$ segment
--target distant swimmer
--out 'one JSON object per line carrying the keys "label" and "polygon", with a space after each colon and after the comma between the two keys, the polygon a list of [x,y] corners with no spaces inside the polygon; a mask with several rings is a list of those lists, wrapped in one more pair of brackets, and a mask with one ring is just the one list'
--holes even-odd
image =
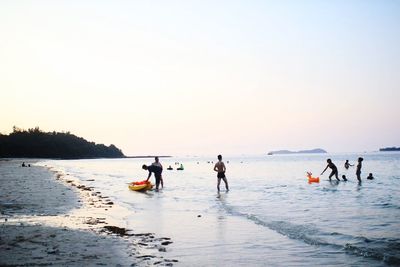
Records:
{"label": "distant swimmer", "polygon": [[344,165],[345,169],[349,169],[350,166],[354,166],[355,165],[351,165],[349,162],[349,160],[346,160],[345,164]]}
{"label": "distant swimmer", "polygon": [[26,167],[26,165],[24,161],[21,166],[24,167]]}
{"label": "distant swimmer", "polygon": [[369,173],[368,177],[366,178],[369,180],[373,180],[374,178],[372,173]]}
{"label": "distant swimmer", "polygon": [[356,171],[356,175],[359,182],[361,183],[361,171],[363,158],[361,157],[358,158],[358,163],[356,169],[357,167]]}
{"label": "distant swimmer", "polygon": [[343,181],[347,181],[347,179],[345,175],[342,175],[342,177]]}
{"label": "distant swimmer", "polygon": [[336,165],[330,160],[332,159],[327,159],[327,163],[328,163],[326,167],[321,174],[322,176],[325,171],[326,171],[328,167],[331,168],[332,172],[331,173],[329,176],[329,180],[331,181],[331,177],[335,175],[336,179],[339,181],[341,180],[338,177],[338,171]]}
{"label": "distant swimmer", "polygon": [[177,170],[184,170],[183,164],[180,164],[180,167],[177,168]]}
{"label": "distant swimmer", "polygon": [[217,189],[219,193],[220,191],[220,187],[221,179],[224,181],[226,189],[226,191],[229,191],[229,188],[226,176],[225,175],[226,169],[225,165],[222,160],[222,156],[220,155],[218,155],[218,161],[215,165],[213,170],[217,172],[217,179],[218,177],[217,185]]}

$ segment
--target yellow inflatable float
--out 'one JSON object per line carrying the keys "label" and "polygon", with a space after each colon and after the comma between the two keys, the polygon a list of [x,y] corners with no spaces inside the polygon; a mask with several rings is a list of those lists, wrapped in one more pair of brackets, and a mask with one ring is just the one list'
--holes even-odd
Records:
{"label": "yellow inflatable float", "polygon": [[135,191],[146,191],[152,189],[153,185],[150,181],[142,180],[144,181],[134,182],[130,183],[128,187],[129,187],[130,190]]}

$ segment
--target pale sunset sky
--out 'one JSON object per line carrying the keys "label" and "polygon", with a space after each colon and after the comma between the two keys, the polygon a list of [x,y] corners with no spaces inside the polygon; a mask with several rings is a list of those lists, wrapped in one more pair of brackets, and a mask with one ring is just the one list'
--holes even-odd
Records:
{"label": "pale sunset sky", "polygon": [[225,155],[259,154],[278,149],[298,150],[321,147],[331,152],[354,152],[373,151],[385,146],[400,146],[400,1],[345,0],[341,1],[140,1],[28,1],[1,0],[0,5],[0,133],[8,134],[14,125],[26,129],[38,126],[45,131],[68,131],[96,143],[113,144],[122,149],[125,155],[212,155],[221,153]]}

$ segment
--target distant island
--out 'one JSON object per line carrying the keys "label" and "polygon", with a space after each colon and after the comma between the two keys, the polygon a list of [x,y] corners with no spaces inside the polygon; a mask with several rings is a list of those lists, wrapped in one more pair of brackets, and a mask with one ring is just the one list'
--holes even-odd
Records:
{"label": "distant island", "polygon": [[326,153],[328,152],[323,149],[317,148],[318,149],[304,150],[297,151],[281,150],[268,152],[268,155],[281,154],[309,154],[311,153],[315,154],[322,153]]}
{"label": "distant island", "polygon": [[400,151],[400,147],[387,147],[385,148],[381,148],[378,150],[382,152],[389,151]]}
{"label": "distant island", "polygon": [[104,158],[124,158],[125,156],[120,149],[113,145],[107,146],[103,144],[97,144],[88,141],[83,138],[75,136],[69,132],[43,132],[38,127],[26,130],[20,129],[14,126],[13,128],[13,132],[8,135],[4,135],[0,134],[0,158],[50,158],[73,159]]}

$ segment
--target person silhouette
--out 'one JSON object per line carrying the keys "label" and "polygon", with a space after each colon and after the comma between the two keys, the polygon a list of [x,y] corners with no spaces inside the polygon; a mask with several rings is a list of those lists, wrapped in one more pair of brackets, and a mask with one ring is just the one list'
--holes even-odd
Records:
{"label": "person silhouette", "polygon": [[224,181],[226,189],[226,191],[229,191],[229,188],[227,179],[225,175],[226,169],[225,165],[222,160],[222,156],[220,155],[218,155],[218,161],[215,165],[213,170],[217,172],[217,180],[218,178],[217,185],[217,189],[219,193],[220,191],[220,187],[221,179]]}
{"label": "person silhouette", "polygon": [[338,171],[336,165],[334,164],[333,163],[331,159],[327,159],[327,163],[328,163],[326,167],[322,172],[321,174],[322,176],[325,171],[326,171],[328,167],[332,170],[330,176],[329,174],[329,179],[331,182],[331,177],[335,175],[337,181],[341,181],[340,180],[338,177]]}
{"label": "person silhouette", "polygon": [[356,172],[356,175],[359,182],[361,183],[361,171],[363,158],[361,156],[360,158],[359,156],[358,161]]}
{"label": "person silhouette", "polygon": [[150,178],[152,173],[154,173],[156,184],[156,191],[160,190],[159,189],[159,186],[161,179],[162,168],[158,166],[152,165],[148,166],[143,164],[142,169],[150,171],[149,172],[148,177],[146,181],[148,181]]}
{"label": "person silhouette", "polygon": [[157,166],[161,168],[160,178],[161,188],[163,188],[163,179],[162,175],[163,167],[159,161],[159,159],[156,155],[155,160],[155,162],[151,164],[154,166]]}
{"label": "person silhouette", "polygon": [[355,165],[351,165],[349,162],[349,160],[346,160],[346,162],[344,164],[345,169],[349,169],[350,166],[354,166]]}

